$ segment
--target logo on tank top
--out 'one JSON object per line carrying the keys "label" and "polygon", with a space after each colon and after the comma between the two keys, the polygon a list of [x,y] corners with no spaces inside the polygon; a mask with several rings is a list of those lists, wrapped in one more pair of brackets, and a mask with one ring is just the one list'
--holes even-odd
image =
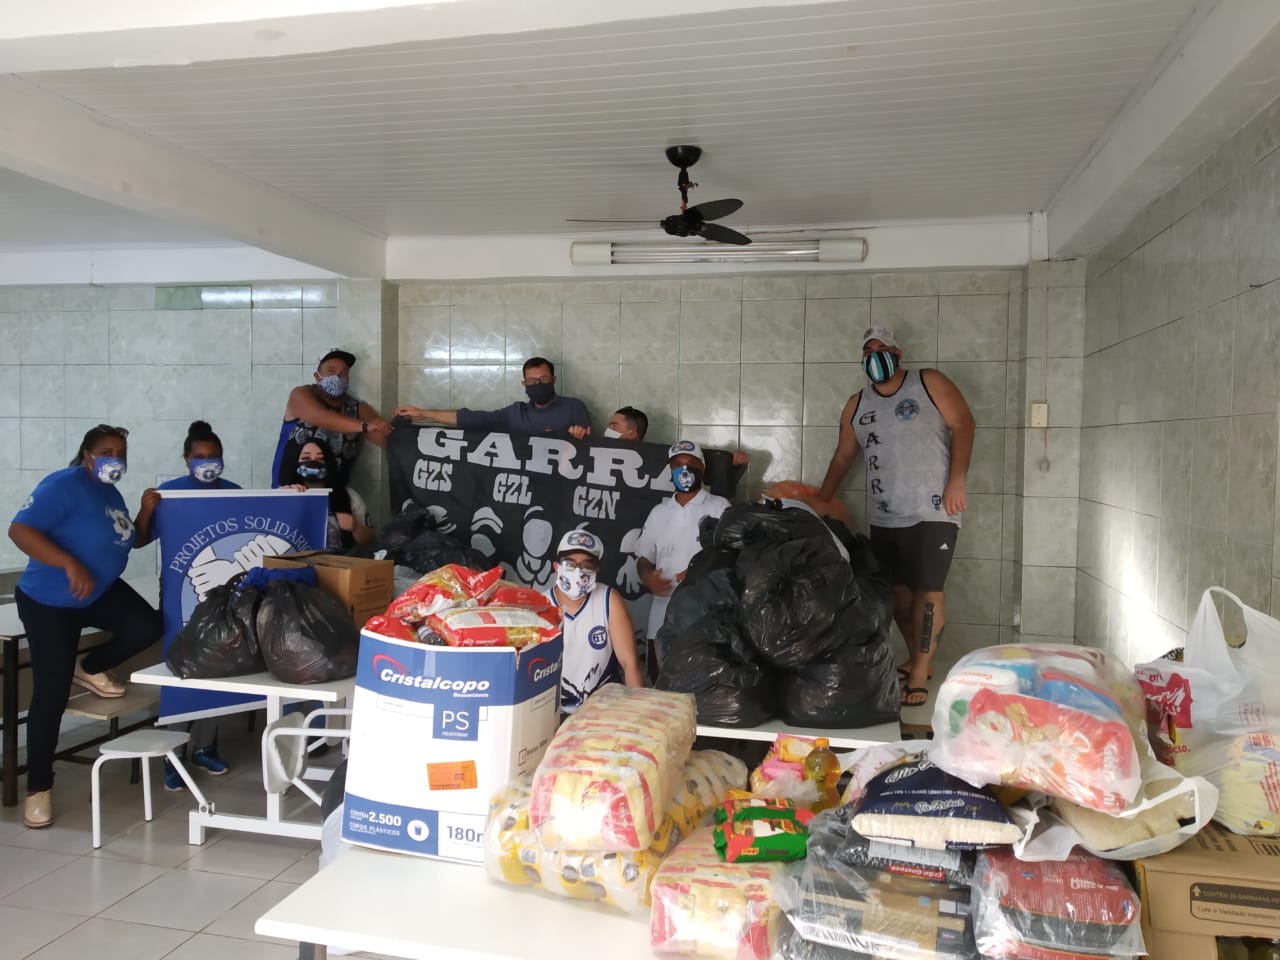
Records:
{"label": "logo on tank top", "polygon": [[941,510],[943,505],[943,498],[939,495],[932,495],[930,499],[935,510]]}
{"label": "logo on tank top", "polygon": [[591,648],[598,650],[604,649],[608,643],[608,634],[606,628],[602,626],[595,626],[588,632],[588,642]]}
{"label": "logo on tank top", "polygon": [[913,399],[908,398],[901,401],[895,406],[895,415],[900,420],[909,421],[915,418],[919,412],[919,404]]}

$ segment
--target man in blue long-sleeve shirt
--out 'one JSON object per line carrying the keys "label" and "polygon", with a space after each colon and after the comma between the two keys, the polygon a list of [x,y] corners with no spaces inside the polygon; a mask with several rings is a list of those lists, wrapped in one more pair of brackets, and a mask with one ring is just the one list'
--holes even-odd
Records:
{"label": "man in blue long-sleeve shirt", "polygon": [[555,369],[551,361],[541,357],[531,357],[523,363],[523,384],[528,398],[527,402],[515,402],[498,410],[476,411],[465,408],[453,410],[437,410],[406,406],[397,407],[395,416],[469,429],[484,429],[527,434],[566,433],[580,440],[591,433],[590,416],[584,404],[576,398],[559,396],[555,392]]}

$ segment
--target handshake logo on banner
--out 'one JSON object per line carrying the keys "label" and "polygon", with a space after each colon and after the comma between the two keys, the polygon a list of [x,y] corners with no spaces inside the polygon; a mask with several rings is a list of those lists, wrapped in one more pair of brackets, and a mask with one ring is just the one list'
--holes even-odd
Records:
{"label": "handshake logo on banner", "polygon": [[193,560],[187,572],[187,579],[195,593],[197,602],[203,601],[210,590],[227,582],[241,573],[262,565],[264,557],[281,555],[292,551],[291,543],[278,536],[258,534],[233,551],[229,558],[218,556],[219,548],[225,549],[226,539],[203,549]]}

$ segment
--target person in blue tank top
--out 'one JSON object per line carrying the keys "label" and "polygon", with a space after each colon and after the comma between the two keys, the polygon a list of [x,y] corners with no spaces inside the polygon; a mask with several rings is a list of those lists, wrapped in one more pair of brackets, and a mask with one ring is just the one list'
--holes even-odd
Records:
{"label": "person in blue tank top", "polygon": [[[162,499],[161,490],[239,490],[241,486],[222,477],[224,467],[222,442],[207,422],[199,420],[190,424],[183,446],[183,458],[187,467],[187,473],[144,491],[136,519],[137,546],[144,546],[160,536],[160,515],[155,512]],[[190,733],[191,763],[212,775],[219,776],[229,772],[230,766],[219,757],[217,748],[218,718],[211,717],[193,721],[187,727]],[[164,789],[174,792],[184,789],[185,783],[167,759],[164,765]]]}
{"label": "person in blue tank top", "polygon": [[975,421],[966,402],[956,385],[937,369],[906,370],[901,363],[902,351],[891,329],[874,326],[862,334],[863,367],[871,386],[851,396],[841,413],[839,439],[817,498],[830,501],[862,448],[867,468],[867,506],[872,550],[893,587],[894,618],[908,648],[908,660],[899,667],[903,706],[921,706],[927,702],[931,663],[945,624],[944,585],[954,551],[961,518],[967,504],[965,483],[975,435]]}
{"label": "person in blue tank top", "polygon": [[[72,465],[44,477],[13,518],[7,533],[16,546],[30,558],[15,590],[15,601],[28,641],[33,687],[27,722],[27,789],[23,817],[27,828],[46,828],[53,823],[53,764],[60,726],[72,683],[102,697],[118,698],[127,692],[108,672],[159,641],[162,634],[162,616],[121,578],[135,542],[135,527],[117,485],[127,471],[127,430],[102,423],[86,432]],[[79,657],[78,650],[82,630],[90,626],[110,632],[110,640]]]}

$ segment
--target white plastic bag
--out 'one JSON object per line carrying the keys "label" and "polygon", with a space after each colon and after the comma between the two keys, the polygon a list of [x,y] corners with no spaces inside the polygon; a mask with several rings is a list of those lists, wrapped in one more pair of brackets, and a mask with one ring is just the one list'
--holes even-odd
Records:
{"label": "white plastic bag", "polygon": [[[1220,792],[1215,819],[1237,833],[1280,836],[1280,622],[1244,604],[1238,597],[1218,586],[1205,591],[1189,632],[1182,664],[1162,659],[1141,665],[1134,671],[1147,699],[1149,727],[1158,757],[1185,775],[1206,777]],[[1213,598],[1215,592],[1241,607],[1247,634],[1243,646],[1233,647],[1227,643]]]}

